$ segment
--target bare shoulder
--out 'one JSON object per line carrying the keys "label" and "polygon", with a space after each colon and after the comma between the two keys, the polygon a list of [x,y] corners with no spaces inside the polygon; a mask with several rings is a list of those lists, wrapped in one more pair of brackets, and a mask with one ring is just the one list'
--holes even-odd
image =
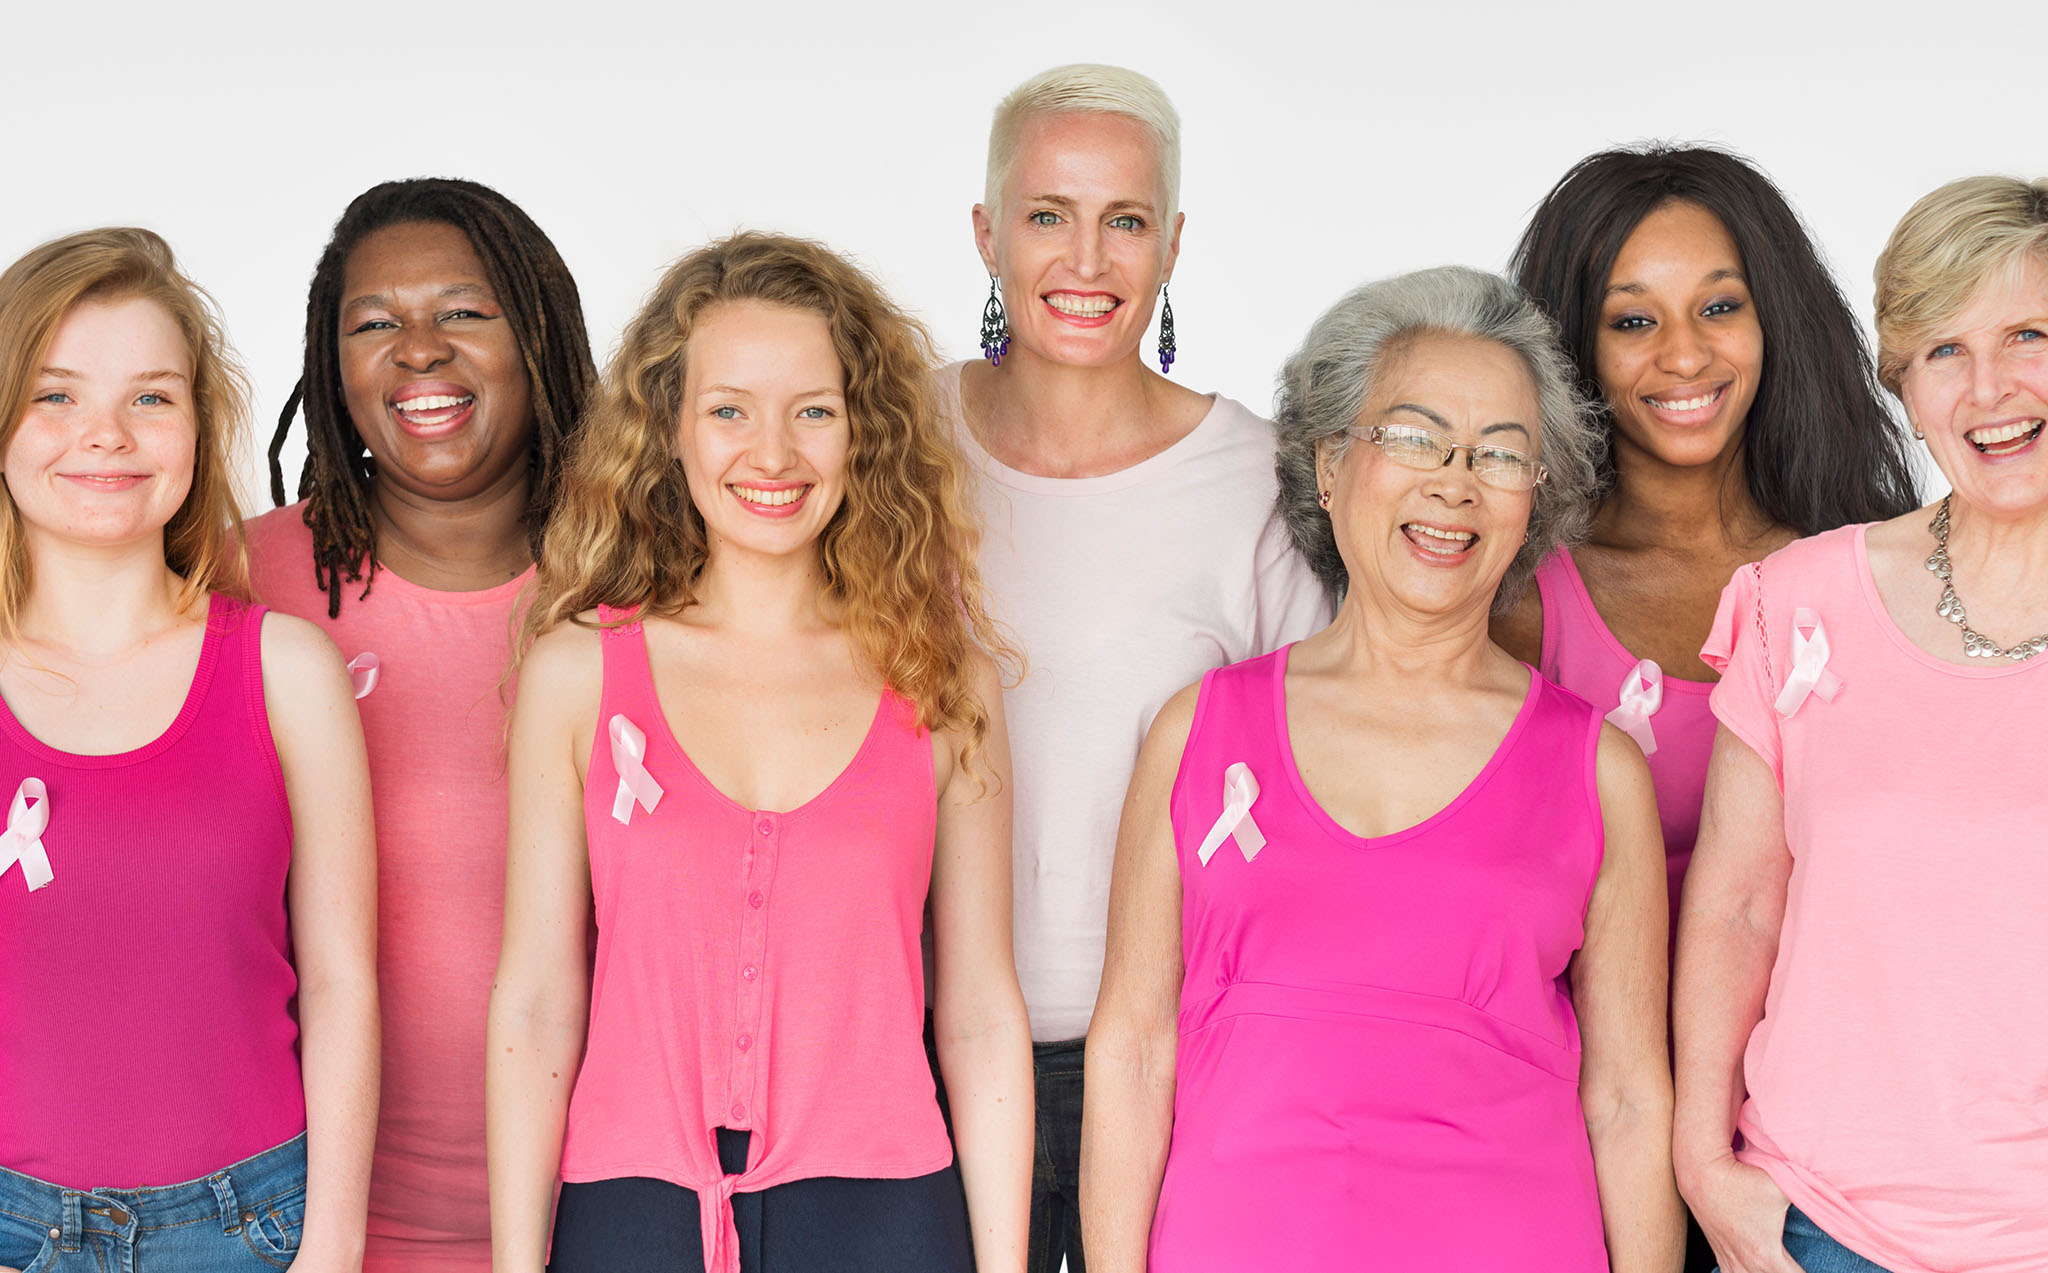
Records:
{"label": "bare shoulder", "polygon": [[1167,752],[1177,761],[1189,739],[1202,685],[1197,681],[1176,692],[1161,708],[1154,718],[1144,745],[1146,753]]}
{"label": "bare shoulder", "polygon": [[523,684],[545,683],[554,688],[568,689],[586,681],[594,687],[601,682],[603,665],[602,636],[595,610],[578,615],[575,620],[559,623],[537,637],[520,662],[520,679]]}
{"label": "bare shoulder", "polygon": [[1623,731],[1611,723],[1602,722],[1597,757],[1598,780],[1604,804],[1612,794],[1628,793],[1623,797],[1632,799],[1645,795],[1654,803],[1654,791],[1647,761],[1639,745]]}
{"label": "bare shoulder", "polygon": [[330,677],[340,672],[343,666],[340,652],[324,631],[310,621],[270,609],[262,616],[261,649],[264,680],[267,689],[304,683],[310,678]]}
{"label": "bare shoulder", "polygon": [[1543,627],[1543,610],[1540,592],[1532,580],[1513,606],[1507,612],[1493,616],[1490,627],[1492,640],[1513,657],[1534,667],[1540,661]]}

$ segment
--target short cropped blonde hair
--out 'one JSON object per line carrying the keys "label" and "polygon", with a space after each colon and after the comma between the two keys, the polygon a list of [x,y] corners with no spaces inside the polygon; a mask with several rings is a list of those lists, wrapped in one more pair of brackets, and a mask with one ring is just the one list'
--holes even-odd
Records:
{"label": "short cropped blonde hair", "polygon": [[2048,177],[2032,180],[1990,175],[1965,178],[1944,185],[1917,201],[1897,225],[1875,266],[1875,317],[1879,343],[1878,373],[1885,386],[1896,394],[1913,353],[1966,307],[1998,271],[2016,268],[2030,256],[2048,266]]}
{"label": "short cropped blonde hair", "polygon": [[1163,89],[1149,77],[1123,67],[1082,62],[1040,72],[1011,91],[996,108],[989,138],[984,203],[991,209],[997,208],[1025,126],[1032,119],[1067,113],[1116,114],[1137,121],[1151,134],[1157,148],[1166,205],[1161,214],[1168,219],[1177,211],[1180,180],[1180,117]]}

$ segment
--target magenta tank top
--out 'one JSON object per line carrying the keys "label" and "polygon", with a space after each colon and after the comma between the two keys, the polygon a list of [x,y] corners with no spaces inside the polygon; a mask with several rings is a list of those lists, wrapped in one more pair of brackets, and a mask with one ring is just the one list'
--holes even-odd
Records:
{"label": "magenta tank top", "polygon": [[[818,795],[790,811],[747,810],[718,791],[677,744],[656,693],[643,629],[636,622],[605,630],[600,714],[585,784],[586,830],[598,936],[586,1049],[570,1102],[560,1175],[567,1182],[652,1176],[696,1191],[708,1273],[739,1273],[730,1196],[816,1176],[904,1179],[944,1169],[953,1157],[923,1045],[922,923],[934,848],[936,797],[931,741],[908,700],[887,689],[855,757]],[[629,791],[623,800],[614,722],[622,720],[642,737],[640,766],[658,789],[651,811]],[[729,1177],[720,1169],[715,1132],[720,1126],[753,1132],[747,1171]]]}
{"label": "magenta tank top", "polygon": [[[1150,1268],[1159,1273],[1227,1268],[1523,1269],[1538,1273],[1597,1273],[1608,1268],[1591,1153],[1578,1095],[1579,1035],[1566,980],[1604,848],[1595,769],[1600,718],[1586,702],[1533,674],[1526,699],[1494,757],[1442,811],[1409,829],[1376,839],[1351,835],[1319,806],[1300,777],[1286,729],[1285,649],[1207,674],[1169,803],[1182,881],[1182,984],[1172,1140],[1151,1237]],[[1229,803],[1237,764],[1257,783],[1249,815],[1263,844],[1248,861],[1241,839],[1225,835],[1204,865],[1199,850]]]}
{"label": "magenta tank top", "polygon": [[[1708,702],[1714,683],[1661,677],[1661,703],[1646,721],[1655,750],[1645,750],[1656,796],[1666,854],[1671,943],[1675,946],[1680,891],[1697,837],[1706,776],[1717,724]],[[1535,575],[1543,612],[1542,645],[1538,668],[1546,678],[1582,697],[1623,726],[1633,722],[1613,716],[1640,661],[1620,644],[1596,611],[1569,550],[1560,548],[1541,563]]]}
{"label": "magenta tank top", "polygon": [[293,842],[290,811],[264,701],[260,647],[263,607],[213,596],[200,658],[182,710],[164,734],[138,749],[111,755],[75,755],[43,745],[0,704],[0,795],[20,808],[23,782],[38,779],[49,792],[40,840],[50,868],[50,882],[30,892],[18,862],[0,875],[0,1166],[73,1189],[159,1186],[198,1178],[290,1139],[306,1128],[285,889]]}

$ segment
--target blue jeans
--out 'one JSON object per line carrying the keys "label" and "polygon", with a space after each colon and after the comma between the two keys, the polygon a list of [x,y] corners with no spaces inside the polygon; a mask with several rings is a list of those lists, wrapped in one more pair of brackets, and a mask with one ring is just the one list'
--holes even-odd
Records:
{"label": "blue jeans", "polygon": [[1030,1206],[1028,1268],[1031,1273],[1060,1273],[1063,1260],[1066,1273],[1085,1273],[1079,1206],[1079,1169],[1085,1039],[1033,1045],[1036,1111],[1036,1141]]}
{"label": "blue jeans", "polygon": [[1789,1255],[1807,1273],[1889,1273],[1883,1267],[1849,1250],[1823,1232],[1797,1206],[1789,1208],[1786,1219],[1783,1243]]}
{"label": "blue jeans", "polygon": [[288,1268],[297,1252],[305,1207],[306,1158],[304,1133],[288,1142],[193,1181],[161,1187],[134,1189],[70,1189],[0,1168],[0,1266],[36,1273],[261,1273]]}

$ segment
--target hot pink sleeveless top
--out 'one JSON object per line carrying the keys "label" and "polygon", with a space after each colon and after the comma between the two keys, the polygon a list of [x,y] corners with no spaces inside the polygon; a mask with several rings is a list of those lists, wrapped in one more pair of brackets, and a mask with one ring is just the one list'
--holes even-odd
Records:
{"label": "hot pink sleeveless top", "polygon": [[[1662,704],[1647,721],[1656,750],[1646,753],[1656,796],[1666,853],[1671,941],[1675,945],[1680,890],[1697,837],[1707,769],[1717,724],[1708,702],[1714,683],[1662,677]],[[1560,548],[1540,564],[1535,576],[1543,611],[1542,645],[1538,668],[1546,678],[1582,697],[1604,713],[1613,713],[1639,660],[1622,646],[1596,611],[1569,550]]]}
{"label": "hot pink sleeveless top", "polygon": [[[1182,881],[1183,979],[1172,1140],[1149,1246],[1153,1273],[1230,1268],[1518,1269],[1555,1273],[1603,1273],[1607,1266],[1593,1164],[1578,1096],[1579,1034],[1565,980],[1604,849],[1595,773],[1599,717],[1586,702],[1532,674],[1527,698],[1491,761],[1442,811],[1410,829],[1375,839],[1351,835],[1321,808],[1302,781],[1286,730],[1287,649],[1207,674],[1169,803]],[[1258,785],[1249,813],[1265,843],[1249,861],[1239,841],[1225,837],[1204,865],[1198,850],[1226,807],[1228,776],[1241,763]]]}
{"label": "hot pink sleeveless top", "polygon": [[[571,1098],[560,1174],[565,1182],[653,1176],[698,1193],[707,1271],[738,1273],[730,1195],[815,1176],[909,1179],[945,1168],[953,1159],[923,1046],[922,920],[934,848],[936,796],[930,738],[909,702],[887,690],[855,759],[820,794],[789,812],[744,809],[714,788],[676,743],[655,690],[643,630],[636,622],[604,631],[601,709],[586,781],[586,824],[598,936],[586,1054]],[[661,792],[652,813],[636,802],[623,824],[613,815],[621,776],[611,736],[620,716],[645,735],[644,768]],[[719,1168],[715,1129],[721,1126],[754,1132],[747,1171],[728,1178]]]}
{"label": "hot pink sleeveless top", "polygon": [[0,799],[14,799],[25,779],[40,779],[48,791],[48,823],[39,836],[52,872],[49,883],[30,892],[18,862],[0,875],[0,1166],[70,1188],[159,1186],[198,1178],[292,1138],[305,1128],[285,890],[292,849],[291,815],[264,702],[260,649],[263,608],[215,595],[196,671],[181,711],[165,733],[139,749],[111,755],[75,755],[46,746],[0,706]]}

